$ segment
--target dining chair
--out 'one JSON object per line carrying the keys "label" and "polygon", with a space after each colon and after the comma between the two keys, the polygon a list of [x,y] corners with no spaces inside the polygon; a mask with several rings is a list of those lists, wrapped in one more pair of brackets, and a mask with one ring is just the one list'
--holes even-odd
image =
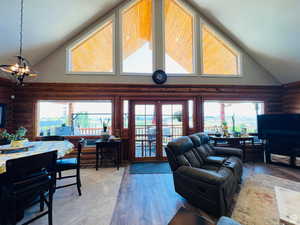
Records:
{"label": "dining chair", "polygon": [[41,141],[62,141],[66,140],[65,137],[61,136],[43,136],[42,138],[41,136]]}
{"label": "dining chair", "polygon": [[[82,149],[85,144],[85,139],[82,138],[78,143],[77,146],[77,157],[75,158],[70,158],[58,159],[57,162],[57,171],[58,175],[57,180],[60,180],[70,178],[76,178],[76,182],[65,185],[60,186],[56,186],[56,189],[59,189],[75,185],[77,185],[77,188],[79,196],[81,196],[81,184],[80,173],[81,157]],[[76,170],[76,174],[74,175],[66,176],[62,176],[62,172],[64,171],[68,171],[69,170]]]}
{"label": "dining chair", "polygon": [[[53,204],[52,206],[53,198],[57,155],[57,151],[53,151],[40,154],[8,160],[6,163],[6,172],[7,180],[2,187],[2,193],[4,196],[4,200],[6,204],[5,210],[7,210],[6,215],[6,219],[10,224],[15,225],[18,219],[20,220],[24,214],[24,210],[39,202],[40,206],[40,213],[23,224],[23,225],[28,224],[38,219],[47,214],[48,214],[48,224],[52,225],[52,212]],[[32,197],[38,197],[38,201],[32,201]],[[44,212],[44,205],[46,203],[48,209]]]}

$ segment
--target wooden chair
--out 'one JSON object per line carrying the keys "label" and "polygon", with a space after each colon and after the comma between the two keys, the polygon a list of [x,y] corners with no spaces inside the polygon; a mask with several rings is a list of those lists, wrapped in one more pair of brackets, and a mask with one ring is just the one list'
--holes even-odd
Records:
{"label": "wooden chair", "polygon": [[[81,188],[80,169],[81,157],[82,149],[85,143],[85,139],[82,138],[78,143],[77,148],[77,156],[76,158],[72,158],[58,159],[57,162],[57,171],[58,175],[57,180],[60,180],[70,178],[76,178],[76,182],[65,185],[60,186],[56,186],[56,189],[59,189],[75,185],[77,185],[77,188],[79,196],[81,196]],[[63,177],[62,174],[63,171],[67,171],[68,170],[76,170],[76,175],[66,176]]]}
{"label": "wooden chair", "polygon": [[62,141],[66,140],[65,137],[61,136],[43,136],[42,138],[41,136],[41,141]]}
{"label": "wooden chair", "polygon": [[[28,224],[38,219],[47,214],[48,214],[48,224],[52,225],[52,207],[54,188],[56,166],[57,154],[57,150],[36,155],[9,160],[6,162],[7,174],[7,179],[6,184],[3,185],[2,190],[6,204],[6,209],[7,221],[11,224],[15,225],[18,219],[22,218],[25,209],[30,207],[36,203],[40,203],[40,214],[34,217],[25,223],[23,224]],[[44,212],[44,202],[48,206],[48,210]],[[32,197],[39,197],[37,201],[32,202]],[[48,192],[48,201],[46,196]]]}

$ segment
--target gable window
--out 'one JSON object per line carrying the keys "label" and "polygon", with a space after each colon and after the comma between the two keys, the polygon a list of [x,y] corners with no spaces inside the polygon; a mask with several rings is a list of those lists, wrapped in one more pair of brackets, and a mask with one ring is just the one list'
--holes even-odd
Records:
{"label": "gable window", "polygon": [[[188,1],[180,0],[128,0],[123,3],[112,12],[112,16],[106,17],[98,27],[77,41],[67,48],[67,73],[72,74],[97,74],[112,75],[117,73],[117,75],[140,75],[151,76],[154,70],[163,69],[171,76],[197,76],[206,75],[212,77],[238,77],[242,75],[242,70],[241,66],[242,54],[238,47],[221,35],[202,19],[200,14]],[[119,32],[114,32],[116,27]]]}
{"label": "gable window", "polygon": [[219,37],[206,25],[202,24],[202,46],[203,68],[203,74],[212,75],[239,75],[239,65],[238,67],[239,56],[237,52]]}
{"label": "gable window", "polygon": [[181,73],[179,74],[193,73],[194,71],[194,17],[188,9],[182,5],[183,4],[176,0],[164,0],[165,30],[165,67],[167,73]]}
{"label": "gable window", "polygon": [[114,20],[110,19],[103,24],[97,29],[93,32],[84,38],[80,40],[74,45],[73,45],[69,51],[69,62],[70,64],[68,68],[69,72],[80,72],[103,73],[111,73],[114,71],[113,54],[113,21]]}
{"label": "gable window", "polygon": [[121,22],[122,30],[121,34],[122,42],[122,73],[153,73],[153,50],[152,35],[153,31],[152,20],[152,0],[137,0],[130,3],[127,7],[122,10],[121,15]]}

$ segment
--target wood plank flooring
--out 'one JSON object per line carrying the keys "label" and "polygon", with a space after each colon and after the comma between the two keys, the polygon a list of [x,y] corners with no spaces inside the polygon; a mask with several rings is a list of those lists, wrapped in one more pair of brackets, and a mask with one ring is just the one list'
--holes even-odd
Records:
{"label": "wood plank flooring", "polygon": [[[129,174],[127,170],[124,176],[119,194],[117,203],[111,223],[111,225],[167,225],[168,223],[176,213],[178,209],[182,206],[189,208],[193,208],[180,196],[174,191],[173,180],[171,174]],[[246,163],[244,166],[244,170],[243,179],[245,179],[256,174],[267,174],[295,181],[300,183],[300,169],[296,169],[292,168],[275,165],[266,165],[263,163]],[[208,218],[213,222],[216,219],[204,214]],[[204,212],[197,212],[202,215]]]}

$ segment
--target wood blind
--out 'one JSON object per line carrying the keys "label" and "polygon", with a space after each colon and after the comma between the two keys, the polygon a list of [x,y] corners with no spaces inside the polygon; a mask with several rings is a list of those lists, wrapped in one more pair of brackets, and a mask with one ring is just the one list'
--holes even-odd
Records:
{"label": "wood blind", "polygon": [[76,47],[71,51],[72,61],[72,72],[113,72],[113,23],[114,22],[110,21],[104,25],[94,34],[87,39],[82,42]]}
{"label": "wood blind", "polygon": [[131,55],[144,45],[146,42],[150,42],[152,45],[152,0],[140,0],[135,3],[125,10],[123,11],[122,16],[122,35],[123,55],[123,59],[125,59]]}
{"label": "wood blind", "polygon": [[224,75],[238,75],[238,55],[228,46],[209,29],[206,25],[202,25],[202,41],[203,47],[202,45],[203,51],[203,74]]}
{"label": "wood blind", "polygon": [[166,54],[174,60],[188,72],[191,73],[193,72],[193,16],[184,8],[180,5],[174,0],[165,0],[165,46]]}

